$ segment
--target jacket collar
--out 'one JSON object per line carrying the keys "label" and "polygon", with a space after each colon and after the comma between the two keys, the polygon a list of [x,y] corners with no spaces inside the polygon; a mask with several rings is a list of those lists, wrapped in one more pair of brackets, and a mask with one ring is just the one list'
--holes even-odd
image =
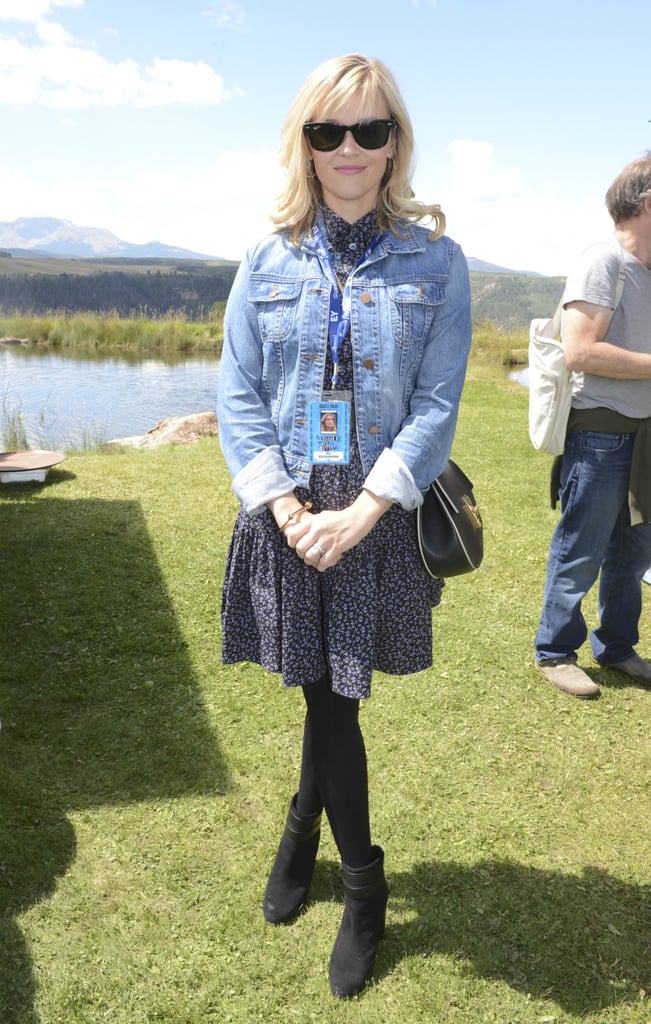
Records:
{"label": "jacket collar", "polygon": [[[370,262],[388,253],[413,252],[424,251],[426,235],[422,232],[427,230],[408,221],[403,221],[399,223],[400,238],[391,231],[385,231],[378,246],[370,258]],[[304,251],[316,254],[317,248],[314,237],[311,233],[302,240],[301,247]]]}

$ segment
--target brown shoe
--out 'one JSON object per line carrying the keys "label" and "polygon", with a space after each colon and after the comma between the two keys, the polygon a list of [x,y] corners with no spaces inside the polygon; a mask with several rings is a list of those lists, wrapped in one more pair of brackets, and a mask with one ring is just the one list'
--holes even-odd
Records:
{"label": "brown shoe", "polygon": [[538,669],[553,686],[562,691],[580,698],[592,699],[600,696],[600,690],[596,683],[572,661],[551,660],[546,662],[536,660],[535,664]]}

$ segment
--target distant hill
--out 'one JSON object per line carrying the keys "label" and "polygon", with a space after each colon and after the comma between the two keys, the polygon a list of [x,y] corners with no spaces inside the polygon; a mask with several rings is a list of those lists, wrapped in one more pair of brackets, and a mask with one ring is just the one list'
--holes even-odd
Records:
{"label": "distant hill", "polygon": [[526,330],[531,319],[538,317],[552,317],[564,288],[565,277],[548,277],[510,272],[489,273],[470,270],[472,312],[473,322],[491,321],[497,326],[509,332]]}
{"label": "distant hill", "polygon": [[537,272],[533,271],[514,270],[490,263],[474,257],[467,257],[467,261],[468,267],[471,272],[476,271],[488,273],[519,274],[523,274],[529,276],[541,276]]}
{"label": "distant hill", "polygon": [[222,260],[154,259],[15,258],[0,249],[0,315],[29,314],[43,315],[54,311],[69,314],[84,312],[113,313],[124,317],[143,316],[155,319],[171,314],[182,315],[190,320],[204,319],[217,301],[226,301],[239,264]]}
{"label": "distant hill", "polygon": [[22,218],[9,222],[0,222],[0,248],[19,257],[30,251],[36,251],[40,254],[58,257],[105,258],[110,257],[184,259],[213,259],[217,258],[156,241],[140,244],[130,243],[122,240],[106,229],[91,227],[81,227],[68,220],[45,217],[35,218]]}
{"label": "distant hill", "polygon": [[[7,315],[30,312],[40,314],[55,310],[70,311],[116,312],[124,316],[136,314],[160,317],[172,312],[181,312],[190,319],[204,317],[213,304],[227,298],[238,264],[232,261],[214,260],[173,247],[150,243],[155,255],[127,255],[148,247],[132,246],[99,229],[75,229],[71,223],[50,218],[26,218],[9,224],[0,224],[0,313]],[[505,331],[524,331],[533,317],[552,316],[562,291],[564,278],[545,277],[534,272],[518,272],[470,257],[469,261],[473,321],[490,321]],[[64,244],[66,234],[73,254],[55,256],[54,249]],[[79,255],[84,244],[95,249],[94,256]],[[89,232],[85,242],[75,241],[75,232]],[[107,252],[111,238],[119,250],[118,254]],[[157,255],[161,250],[172,255]]]}

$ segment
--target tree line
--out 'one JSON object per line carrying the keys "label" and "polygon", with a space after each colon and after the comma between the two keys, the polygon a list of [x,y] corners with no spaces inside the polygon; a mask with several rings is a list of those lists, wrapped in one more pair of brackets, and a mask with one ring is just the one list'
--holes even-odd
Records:
{"label": "tree line", "polygon": [[189,320],[203,320],[216,303],[227,299],[238,265],[230,264],[197,264],[183,269],[115,270],[102,270],[92,273],[41,273],[0,275],[0,311],[6,316],[18,314],[44,314],[55,311],[73,314],[81,312],[111,313],[126,317],[137,315],[155,319],[174,314],[183,316]]}
{"label": "tree line", "polygon": [[[165,262],[158,266],[150,262],[124,259],[103,267],[101,260],[79,261],[80,271],[58,268],[55,260],[41,261],[27,271],[17,266],[19,260],[10,260],[12,273],[2,267],[4,260],[0,259],[0,314],[5,316],[34,314],[41,315],[55,311],[67,314],[86,312],[117,314],[122,317],[143,316],[156,320],[171,315],[182,316],[191,321],[200,321],[208,316],[216,303],[227,300],[237,268],[237,263],[218,263],[183,260]],[[470,273],[473,317],[474,322],[490,321],[502,330],[515,331],[526,329],[532,318],[552,315],[562,291],[563,279],[510,273],[490,273],[474,271]]]}

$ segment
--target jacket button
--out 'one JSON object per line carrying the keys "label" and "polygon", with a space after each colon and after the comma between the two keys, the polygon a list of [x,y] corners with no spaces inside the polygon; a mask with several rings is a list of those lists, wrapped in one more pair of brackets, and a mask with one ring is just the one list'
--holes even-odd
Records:
{"label": "jacket button", "polygon": [[372,301],[372,296],[367,292],[365,292],[361,294],[360,298],[362,303],[366,305]]}
{"label": "jacket button", "polygon": [[374,435],[376,435],[380,433],[380,427],[376,425],[374,425],[369,428],[369,434]]}
{"label": "jacket button", "polygon": [[364,360],[363,364],[364,368],[371,370],[373,369],[375,365],[374,360],[369,358],[369,359]]}

